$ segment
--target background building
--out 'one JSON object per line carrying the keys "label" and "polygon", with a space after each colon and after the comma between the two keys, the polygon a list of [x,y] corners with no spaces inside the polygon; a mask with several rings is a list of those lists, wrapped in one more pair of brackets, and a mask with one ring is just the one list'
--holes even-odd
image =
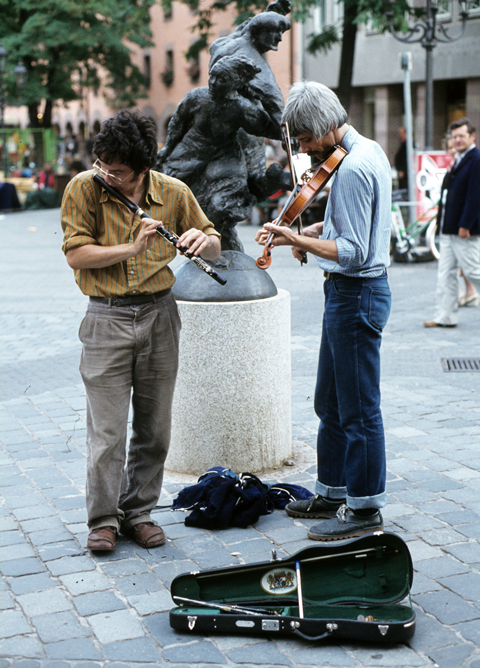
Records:
{"label": "background building", "polygon": [[[397,41],[389,33],[381,34],[361,25],[357,32],[353,77],[352,103],[350,110],[350,120],[359,131],[380,143],[392,163],[398,145],[397,130],[404,124],[403,91],[403,72],[400,65],[400,54],[409,50],[412,54],[412,103],[416,146],[422,150],[424,146],[425,98],[425,49],[419,44],[404,44]],[[456,42],[444,44],[440,43],[433,49],[434,109],[433,149],[441,149],[445,131],[450,122],[465,115],[469,117],[480,133],[480,2],[468,2],[469,17],[464,35]],[[340,46],[336,46],[326,54],[311,56],[305,52],[305,41],[302,53],[303,78],[320,81],[333,89],[337,88],[340,57]],[[324,25],[333,24],[342,19],[339,13],[341,7],[336,0],[320,0],[321,4],[314,12],[312,19],[305,24],[304,35],[321,30]],[[458,19],[461,4],[450,0],[444,0],[436,19],[454,34],[459,30]],[[423,2],[415,2],[416,6],[424,6]]]}
{"label": "background building", "polygon": [[[400,54],[409,50],[412,54],[412,100],[416,146],[422,150],[424,143],[425,100],[425,50],[418,44],[409,45],[398,42],[389,34],[380,34],[363,25],[358,30],[356,42],[350,120],[359,131],[381,143],[391,162],[398,147],[397,131],[404,123],[403,94],[403,74],[400,64]],[[149,78],[148,97],[138,101],[137,107],[157,121],[159,144],[164,142],[169,121],[179,103],[192,87],[207,85],[210,54],[204,50],[196,60],[187,62],[184,55],[197,36],[192,32],[197,16],[182,2],[172,2],[172,12],[166,15],[159,4],[151,8],[151,24],[154,46],[144,50],[132,44],[133,60]],[[464,36],[455,43],[438,44],[434,51],[434,149],[441,149],[443,136],[450,121],[464,115],[468,115],[480,133],[480,0],[468,3],[470,14]],[[292,30],[285,33],[277,51],[270,51],[265,56],[285,97],[292,81],[310,79],[322,82],[334,89],[338,86],[340,46],[335,46],[326,54],[309,55],[306,51],[308,35],[321,30],[323,26],[342,22],[342,4],[334,0],[321,0],[306,25],[294,24]],[[58,104],[53,112],[53,124],[58,140],[58,157],[66,152],[89,158],[92,137],[99,131],[102,121],[115,113],[107,105],[101,93],[97,95],[79,83],[80,100],[65,106]],[[233,31],[235,14],[230,10],[215,14],[210,42]],[[457,29],[459,4],[450,0],[443,0],[438,18],[448,28]],[[26,128],[28,121],[25,108],[7,108],[6,117],[10,124]]]}

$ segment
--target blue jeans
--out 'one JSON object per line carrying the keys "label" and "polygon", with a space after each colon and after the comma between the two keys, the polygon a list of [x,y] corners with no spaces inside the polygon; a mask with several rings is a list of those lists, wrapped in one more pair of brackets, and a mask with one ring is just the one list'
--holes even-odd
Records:
{"label": "blue jeans", "polygon": [[391,296],[386,273],[377,278],[358,279],[336,275],[324,283],[325,304],[315,399],[315,411],[320,420],[317,443],[318,478],[315,492],[331,499],[345,499],[351,509],[380,508],[386,504],[386,462],[383,424],[380,406],[380,350],[382,331],[387,322],[391,306]]}

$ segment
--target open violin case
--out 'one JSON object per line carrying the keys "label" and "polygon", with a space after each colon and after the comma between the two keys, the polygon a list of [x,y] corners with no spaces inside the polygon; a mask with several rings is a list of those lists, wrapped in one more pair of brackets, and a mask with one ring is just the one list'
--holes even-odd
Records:
{"label": "open violin case", "polygon": [[[402,642],[412,637],[415,631],[415,613],[412,608],[410,594],[413,577],[412,560],[407,546],[401,538],[392,533],[379,531],[354,539],[321,544],[303,549],[291,557],[264,562],[188,573],[177,576],[171,584],[171,595],[177,606],[170,611],[170,625],[177,630],[194,633],[253,634],[295,636],[314,641],[326,639],[392,643]],[[399,604],[408,596],[407,605]]]}

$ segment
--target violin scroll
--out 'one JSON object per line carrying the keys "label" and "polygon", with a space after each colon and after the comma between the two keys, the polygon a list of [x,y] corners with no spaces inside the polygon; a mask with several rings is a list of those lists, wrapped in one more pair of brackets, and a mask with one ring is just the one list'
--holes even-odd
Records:
{"label": "violin scroll", "polygon": [[263,255],[256,260],[256,264],[259,268],[264,270],[269,268],[272,260],[270,247],[271,248],[272,244],[266,244],[264,248]]}

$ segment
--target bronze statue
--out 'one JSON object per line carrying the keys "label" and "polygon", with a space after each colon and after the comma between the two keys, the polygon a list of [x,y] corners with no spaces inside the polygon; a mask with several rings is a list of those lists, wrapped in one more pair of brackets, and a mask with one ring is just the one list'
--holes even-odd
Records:
{"label": "bronze statue", "polygon": [[[285,174],[281,166],[273,163],[266,171],[264,138],[281,139],[280,122],[283,106],[283,97],[269,65],[261,55],[269,50],[277,50],[283,33],[291,27],[290,21],[282,14],[269,10],[244,21],[231,35],[217,39],[212,45],[208,87],[194,89],[188,93],[177,108],[170,122],[165,146],[159,153],[158,167],[162,172],[180,179],[191,188],[205,213],[222,235],[222,250],[244,250],[234,228],[236,223],[249,217],[254,204],[265,199],[277,190],[291,187],[289,174]],[[281,1],[269,7],[284,9],[288,6]]]}

